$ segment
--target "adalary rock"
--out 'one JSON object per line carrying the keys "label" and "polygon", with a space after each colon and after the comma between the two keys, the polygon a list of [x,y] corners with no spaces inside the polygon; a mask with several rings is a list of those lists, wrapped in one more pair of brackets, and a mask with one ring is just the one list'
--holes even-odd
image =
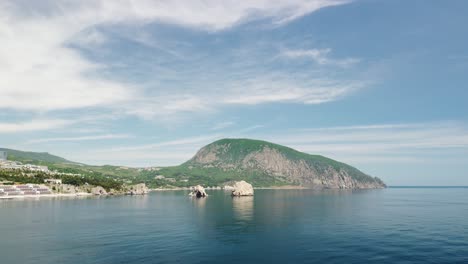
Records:
{"label": "adalary rock", "polygon": [[244,181],[239,181],[235,183],[233,187],[234,189],[232,192],[232,196],[253,196],[254,192],[252,185]]}
{"label": "adalary rock", "polygon": [[188,195],[199,198],[208,196],[205,191],[205,189],[200,185],[196,185],[198,186],[191,187],[191,193]]}

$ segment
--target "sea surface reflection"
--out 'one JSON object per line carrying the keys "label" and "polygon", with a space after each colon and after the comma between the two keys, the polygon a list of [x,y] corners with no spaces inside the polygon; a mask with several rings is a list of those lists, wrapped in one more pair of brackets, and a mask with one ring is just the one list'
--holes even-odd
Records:
{"label": "sea surface reflection", "polygon": [[48,198],[0,201],[0,255],[2,264],[25,263],[134,263],[256,263],[260,262],[285,263],[323,262],[336,263],[468,263],[468,189],[390,189],[381,190],[344,191],[340,190],[256,190],[254,197],[231,197],[228,191],[210,191],[208,197],[198,199],[189,197],[186,191],[155,192],[145,196],[129,196],[73,199],[67,198]]}

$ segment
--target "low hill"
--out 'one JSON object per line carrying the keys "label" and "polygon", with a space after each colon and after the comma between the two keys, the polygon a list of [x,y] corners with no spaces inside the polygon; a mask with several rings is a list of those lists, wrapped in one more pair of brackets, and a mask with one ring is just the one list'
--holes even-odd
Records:
{"label": "low hill", "polygon": [[44,152],[36,152],[22,151],[4,148],[0,148],[0,151],[6,151],[8,155],[8,160],[14,161],[18,161],[24,163],[40,164],[51,163],[74,163],[63,158]]}
{"label": "low hill", "polygon": [[200,149],[194,157],[180,166],[165,168],[160,171],[163,176],[179,178],[184,177],[192,180],[196,178],[213,183],[214,186],[224,182],[243,179],[252,183],[256,186],[289,185],[298,185],[311,188],[339,188],[344,189],[367,188],[384,188],[385,184],[378,178],[370,176],[349,165],[318,155],[311,155],[283,146],[265,141],[248,139],[223,139],[212,143]]}

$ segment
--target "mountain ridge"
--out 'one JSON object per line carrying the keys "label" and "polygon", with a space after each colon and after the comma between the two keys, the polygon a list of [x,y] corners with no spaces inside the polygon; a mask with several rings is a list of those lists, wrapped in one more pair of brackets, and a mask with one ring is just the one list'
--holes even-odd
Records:
{"label": "mountain ridge", "polygon": [[236,171],[247,174],[252,173],[264,174],[273,178],[277,181],[287,184],[292,184],[314,188],[352,189],[359,188],[383,188],[387,186],[378,177],[372,177],[349,165],[320,155],[312,155],[281,145],[261,140],[245,139],[231,139],[227,138],[219,140],[207,145],[199,150],[195,156],[181,166],[204,168],[219,168],[224,171]]}

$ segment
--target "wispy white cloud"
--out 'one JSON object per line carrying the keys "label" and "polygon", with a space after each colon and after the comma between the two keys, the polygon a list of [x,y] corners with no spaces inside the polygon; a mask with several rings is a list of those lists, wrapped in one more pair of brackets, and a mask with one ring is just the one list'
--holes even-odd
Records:
{"label": "wispy white cloud", "polygon": [[93,135],[74,137],[62,137],[48,138],[36,139],[28,141],[29,144],[39,143],[54,142],[67,142],[84,141],[103,140],[122,139],[126,138],[130,138],[133,136],[126,134],[105,134],[101,135]]}
{"label": "wispy white cloud", "polygon": [[468,127],[462,123],[452,122],[437,122],[433,123],[382,124],[314,128],[292,132],[285,136],[268,135],[265,138],[297,149],[308,153],[325,155],[346,162],[360,163],[413,162],[450,160],[457,157],[458,150],[468,151]]}
{"label": "wispy white cloud", "polygon": [[81,162],[100,165],[105,164],[137,166],[160,166],[177,165],[191,158],[199,148],[223,137],[219,134],[211,134],[203,136],[187,137],[164,141],[154,143],[116,147],[104,149],[88,149],[85,156],[82,152],[77,152],[63,153],[67,158]]}
{"label": "wispy white cloud", "polygon": [[[75,133],[93,133],[100,132],[103,130],[102,126],[106,124],[106,120],[115,120],[115,114],[102,114],[94,113],[92,114],[85,114],[79,117],[67,118],[67,115],[63,115],[53,118],[48,118],[33,116],[26,120],[18,121],[14,121],[0,122],[0,133],[9,134],[15,134],[34,131],[48,131],[52,130],[56,132],[69,132],[71,131]],[[23,116],[21,119],[25,119]]]}
{"label": "wispy white cloud", "polygon": [[343,67],[347,67],[355,64],[360,62],[360,59],[354,58],[334,59],[330,57],[331,49],[327,48],[328,49],[319,49],[297,50],[286,50],[281,53],[281,56],[292,59],[308,59],[312,60],[316,63],[322,65],[330,65]]}
{"label": "wispy white cloud", "polygon": [[255,125],[231,131],[227,133],[216,133],[199,136],[191,136],[172,139],[153,143],[130,145],[101,149],[87,149],[88,155],[83,155],[79,153],[65,153],[66,157],[75,160],[82,162],[88,162],[89,156],[91,156],[95,159],[89,161],[93,164],[122,164],[132,166],[160,166],[177,165],[193,157],[198,150],[202,147],[217,140],[224,138],[239,138],[246,137],[252,132],[260,130],[265,126],[262,125]]}
{"label": "wispy white cloud", "polygon": [[[320,104],[338,100],[361,88],[364,84],[356,83],[324,83],[313,83],[300,85],[293,82],[292,83],[284,82],[267,82],[254,83],[249,86],[243,86],[242,92],[231,94],[222,99],[223,101],[229,104],[239,104],[254,105],[258,104],[282,102],[310,104]],[[247,89],[248,93],[244,92]]]}
{"label": "wispy white cloud", "polygon": [[74,123],[75,121],[71,120],[57,119],[37,119],[28,121],[20,122],[0,123],[0,133],[17,133],[22,132],[41,131],[61,128],[65,127]]}
{"label": "wispy white cloud", "polygon": [[[420,128],[435,125],[432,123],[412,123],[406,124],[403,123],[399,124],[385,124],[365,125],[343,126],[328,127],[312,128],[305,128],[302,130],[307,131],[330,131],[351,130],[364,130],[385,129],[389,129],[410,128]],[[452,124],[454,123],[447,122],[443,124]],[[438,125],[440,126],[440,122]]]}
{"label": "wispy white cloud", "polygon": [[[193,145],[194,144],[198,145],[211,142],[222,137],[221,134],[212,134],[210,135],[200,136],[183,138],[172,140],[149,144],[133,146],[119,147],[111,148],[110,151],[126,151],[145,150],[156,149],[164,147],[169,147]],[[106,152],[110,150],[101,150]]]}
{"label": "wispy white cloud", "polygon": [[94,165],[103,165],[107,164],[112,165],[139,167],[158,166],[163,166],[178,165],[180,161],[185,161],[191,158],[193,154],[191,151],[178,149],[177,150],[167,151],[153,151],[155,152],[134,150],[105,152],[96,151],[78,152],[66,152],[58,153],[70,160],[77,161],[87,164]]}
{"label": "wispy white cloud", "polygon": [[130,103],[121,105],[126,114],[135,115],[148,119],[153,119],[164,120],[168,119],[174,121],[176,116],[182,116],[197,113],[203,113],[205,114],[214,113],[227,106],[252,105],[279,103],[314,104],[320,104],[340,100],[347,96],[356,92],[369,84],[365,81],[355,81],[351,80],[341,81],[329,79],[322,77],[315,79],[309,76],[308,79],[301,77],[292,78],[278,74],[267,74],[253,77],[249,75],[244,79],[238,79],[232,80],[221,86],[224,88],[220,91],[217,85],[217,79],[212,81],[215,83],[203,87],[203,89],[193,88],[191,92],[181,92],[180,94],[160,95],[156,97],[148,96]]}

